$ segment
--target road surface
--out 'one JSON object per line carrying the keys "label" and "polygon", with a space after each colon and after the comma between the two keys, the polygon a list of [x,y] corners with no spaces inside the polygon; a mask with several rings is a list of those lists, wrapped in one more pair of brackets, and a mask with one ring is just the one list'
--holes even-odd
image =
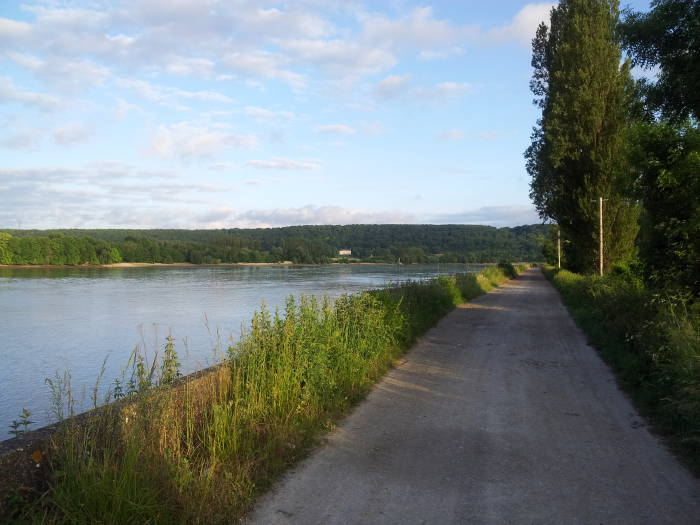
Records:
{"label": "road surface", "polygon": [[700,524],[700,485],[659,442],[617,387],[613,376],[570,319],[556,292],[538,270],[530,270],[521,277],[455,310],[429,331],[321,446],[259,501],[246,523],[262,524],[468,524],[472,523],[561,524]]}

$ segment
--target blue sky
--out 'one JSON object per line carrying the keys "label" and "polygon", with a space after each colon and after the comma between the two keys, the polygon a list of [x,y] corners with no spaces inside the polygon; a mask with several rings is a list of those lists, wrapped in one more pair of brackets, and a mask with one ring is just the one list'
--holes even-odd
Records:
{"label": "blue sky", "polygon": [[[116,2],[47,0],[0,3],[0,227],[11,228],[191,228],[262,227],[298,224],[397,223],[454,223],[512,225],[540,222],[529,201],[523,154],[538,114],[529,91],[531,39],[538,22],[547,19],[551,3],[471,0],[433,2],[326,0],[265,1],[243,0],[136,0]],[[646,11],[649,2],[633,1],[631,7]]]}

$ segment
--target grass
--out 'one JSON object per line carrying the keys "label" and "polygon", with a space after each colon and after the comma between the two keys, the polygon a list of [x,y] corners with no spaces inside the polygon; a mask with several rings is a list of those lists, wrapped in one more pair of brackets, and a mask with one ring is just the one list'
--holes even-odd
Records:
{"label": "grass", "polygon": [[134,354],[130,360],[131,376],[115,382],[115,395],[126,399],[95,411],[86,424],[72,424],[69,418],[55,437],[48,453],[51,475],[43,497],[14,508],[17,521],[57,523],[231,523],[242,517],[254,501],[282,472],[305,455],[324,433],[364,395],[414,341],[458,304],[478,296],[517,275],[516,269],[505,263],[474,274],[465,274],[419,282],[410,282],[330,300],[311,297],[289,298],[283,311],[271,312],[261,307],[237,343],[228,348],[228,358],[215,371],[196,383],[169,388],[177,379],[177,357],[173,340],[167,340],[160,366]]}
{"label": "grass", "polygon": [[565,304],[576,321],[588,336],[590,342],[617,373],[622,385],[635,400],[645,416],[649,417],[655,428],[668,438],[669,443],[695,474],[700,476],[700,304],[687,303],[650,292],[639,279],[627,272],[614,272],[603,277],[581,275],[545,267],[545,274],[559,291]]}

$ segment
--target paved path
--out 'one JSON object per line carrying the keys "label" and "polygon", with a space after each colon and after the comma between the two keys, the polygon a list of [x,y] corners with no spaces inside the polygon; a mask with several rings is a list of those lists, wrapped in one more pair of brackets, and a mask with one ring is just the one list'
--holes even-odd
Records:
{"label": "paved path", "polygon": [[263,524],[467,524],[471,523],[562,524],[700,524],[700,485],[659,443],[618,388],[612,376],[571,320],[553,289],[538,270],[529,271],[521,277],[451,313],[407,354],[398,367],[390,372],[317,451],[260,500],[249,522]]}

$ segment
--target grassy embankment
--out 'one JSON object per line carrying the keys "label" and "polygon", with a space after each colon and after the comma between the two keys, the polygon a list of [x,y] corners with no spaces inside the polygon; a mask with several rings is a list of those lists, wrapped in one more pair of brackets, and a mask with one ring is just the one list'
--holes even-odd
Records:
{"label": "grassy embankment", "polygon": [[484,293],[516,275],[512,265],[500,265],[480,272],[405,284],[343,297],[332,302],[312,298],[289,299],[283,313],[271,313],[263,308],[253,316],[250,327],[228,351],[229,358],[204,390],[173,392],[158,386],[172,382],[177,362],[172,340],[166,344],[163,363],[149,366],[136,354],[131,361],[131,379],[116,386],[117,393],[132,392],[130,409],[104,409],[86,425],[78,426],[66,422],[47,455],[52,473],[44,496],[17,508],[19,518],[61,523],[232,523],[246,512],[257,494],[265,490],[280,473],[306,454],[321,434],[358,401],[416,339],[458,304]]}
{"label": "grassy embankment", "polygon": [[644,414],[650,418],[656,429],[667,436],[672,446],[696,474],[700,474],[700,304],[683,306],[650,292],[638,278],[627,272],[613,272],[603,277],[580,275],[550,267],[544,270],[545,274],[559,291],[565,304],[576,321],[588,336],[590,342],[618,374],[623,386],[637,402]]}

